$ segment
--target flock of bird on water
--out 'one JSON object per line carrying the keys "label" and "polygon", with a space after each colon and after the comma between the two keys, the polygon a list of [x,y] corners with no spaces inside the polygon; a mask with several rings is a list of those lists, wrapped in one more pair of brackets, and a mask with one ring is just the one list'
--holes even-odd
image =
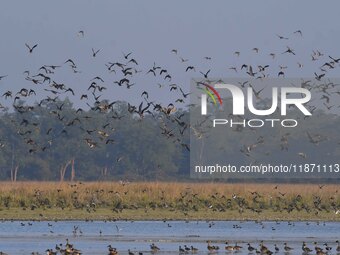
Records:
{"label": "flock of bird on water", "polygon": [[[83,141],[92,149],[104,144],[114,144],[114,129],[111,124],[112,120],[119,120],[125,116],[120,114],[115,108],[117,101],[104,100],[105,92],[115,88],[116,86],[130,90],[139,85],[134,80],[137,75],[158,79],[155,88],[166,88],[176,100],[166,105],[149,98],[149,90],[144,90],[140,95],[142,102],[138,105],[128,104],[128,112],[140,120],[148,116],[157,119],[162,133],[166,138],[171,139],[181,147],[190,150],[189,144],[183,140],[183,134],[191,128],[198,139],[203,136],[199,123],[191,125],[182,119],[184,114],[178,111],[188,100],[190,93],[185,86],[172,82],[173,76],[167,68],[155,63],[150,67],[142,69],[131,51],[127,54],[123,53],[122,60],[104,63],[108,75],[112,75],[111,82],[100,76],[95,76],[90,80],[86,93],[76,93],[80,86],[76,88],[68,85],[54,77],[60,69],[69,70],[75,75],[81,75],[80,65],[70,58],[62,64],[43,64],[37,71],[27,70],[23,72],[25,81],[30,83],[32,87],[23,87],[19,91],[7,90],[2,95],[3,100],[10,100],[12,107],[22,116],[21,120],[11,120],[17,128],[17,133],[29,147],[29,153],[43,152],[52,146],[55,139],[61,136],[67,136],[69,127],[79,127],[79,131],[84,134]],[[338,108],[334,95],[340,95],[338,85],[326,79],[327,72],[338,67],[340,62],[340,58],[329,55],[314,49],[310,56],[310,61],[317,64],[314,74],[314,79],[304,80],[298,86],[321,93],[320,102],[329,110]],[[229,67],[228,70],[253,79],[264,79],[271,76],[270,69],[280,68],[277,77],[283,77],[291,67],[281,65],[277,66],[266,63],[256,67],[249,64]],[[46,139],[40,144],[32,135],[36,129],[40,128],[39,120],[28,114],[40,107],[46,107],[50,108],[50,114],[62,123],[62,128],[58,130],[54,127],[50,127],[46,132]],[[66,96],[74,97],[86,104],[89,108],[78,108],[73,116],[66,116],[63,112],[64,103],[60,103],[59,99]],[[86,129],[86,122],[91,120],[91,116],[86,115],[89,109],[100,114],[107,114],[107,124],[92,130]],[[183,72],[188,73],[192,76],[196,76],[196,67],[190,60],[180,56],[179,50],[174,49],[170,52],[178,57],[180,62],[183,66]],[[268,53],[268,57],[274,61],[285,55],[295,57],[299,54],[290,46],[283,50]],[[325,135],[307,133],[306,135],[311,143],[316,144],[325,140]],[[251,86],[257,98],[261,99],[263,88],[256,90],[248,81],[239,85],[243,88]],[[212,83],[217,81],[209,80],[213,70],[211,69],[198,71],[202,78]],[[39,54],[39,48],[38,44],[31,45],[26,43],[28,54]],[[283,150],[287,148],[289,134],[284,134],[281,140],[281,146]],[[33,96],[37,96],[35,104],[30,105],[21,102]],[[95,58],[102,53],[101,49],[92,48],[91,56]],[[303,38],[302,30],[298,30],[292,33],[293,38]],[[3,137],[0,140],[0,148],[8,144],[7,138]],[[290,42],[290,38],[277,34],[278,40]],[[244,148],[248,148],[248,155],[255,145],[244,144]],[[203,57],[210,67],[213,57]],[[260,48],[255,47],[251,50],[256,54],[262,53]],[[41,91],[48,96],[41,99],[36,95]],[[235,51],[234,56],[239,59],[242,55],[241,51]],[[0,75],[0,81],[6,82],[8,75]],[[314,105],[307,105],[311,113],[317,109]],[[78,31],[78,37],[85,38],[85,31]],[[6,110],[8,103],[0,104],[0,109]],[[304,63],[298,62],[296,68],[304,68]],[[175,124],[177,128],[168,126],[169,121]],[[193,107],[194,105],[188,103],[185,107]],[[298,156],[305,157],[302,152]],[[316,81],[322,82],[316,85]]]}
{"label": "flock of bird on water", "polygon": [[[266,255],[278,254],[283,251],[286,255],[298,253],[296,242],[290,247],[286,242],[280,241],[272,247],[266,246],[263,241],[258,245],[253,245],[242,239],[233,245],[227,242],[222,247],[219,241],[207,241],[207,249],[198,248],[191,245],[179,245],[178,250],[179,254],[189,254],[193,253],[204,254],[208,252],[208,254],[226,251],[228,253],[244,253]],[[250,210],[260,215],[263,209],[259,200],[265,195],[255,191],[250,191],[252,198],[252,205],[246,202],[244,198],[237,194],[232,194],[230,199],[224,195],[217,193],[211,195],[212,201],[205,205],[205,210],[224,212],[228,209],[228,204],[234,202],[239,206],[238,210],[240,214],[244,213],[246,210]],[[291,203],[284,202],[284,208],[279,208],[280,212],[288,212],[297,211],[302,213],[304,211],[318,215],[319,212],[333,210],[336,215],[340,213],[335,199],[338,193],[337,189],[334,194],[330,199],[331,203],[330,208],[326,207],[320,195],[314,194],[313,202],[311,206],[299,200],[300,195],[296,196]],[[340,246],[337,240],[334,248],[334,241],[328,240],[327,242],[318,240],[318,242],[314,242],[314,249],[308,246],[306,242],[302,242],[302,255],[325,255],[340,254]],[[46,250],[47,255],[60,254],[74,255],[81,254],[81,251],[75,248],[67,239],[66,245],[57,244],[54,249],[50,248]],[[190,203],[192,199],[199,199],[199,194],[188,191],[185,193],[181,193],[179,198],[184,215],[189,216],[192,207]],[[162,254],[169,252],[160,245],[152,243],[149,250],[136,251],[135,249],[126,251],[130,255],[135,254],[146,254],[150,253],[155,254],[159,253]],[[151,204],[145,207],[145,213],[148,213],[148,209],[152,209],[157,207],[174,209],[173,205],[167,203],[165,197],[165,192],[161,191],[163,203],[157,204]],[[72,233],[74,238],[81,237],[85,234],[79,226],[74,224]],[[127,253],[123,250],[119,250],[112,245],[108,245],[108,255],[123,254]],[[286,193],[279,191],[280,187],[277,185],[272,189],[278,191],[278,201],[285,201]],[[53,235],[58,234],[51,228],[55,225],[51,222],[47,222],[49,234]],[[111,209],[118,214],[130,206],[124,204],[124,208],[120,207]],[[111,190],[107,192],[116,195],[123,196],[128,194],[128,190],[123,192],[117,192]],[[33,226],[33,222],[21,222],[20,227],[27,227]],[[163,221],[167,228],[173,228],[172,222],[165,219]],[[108,237],[102,229],[97,229],[100,238]],[[41,195],[45,192],[36,190],[36,195],[38,199],[45,200]],[[95,212],[97,207],[95,203],[91,208],[86,208],[89,213]],[[215,227],[215,222],[211,221],[206,221],[209,229]],[[262,221],[254,221],[262,229],[267,228]],[[235,224],[231,227],[236,230],[243,228],[242,224]],[[295,222],[287,221],[288,226],[297,227]],[[81,184],[68,184],[77,189],[83,185]],[[93,194],[98,194],[104,192],[104,190],[93,190]],[[42,221],[46,218],[41,212],[38,216],[42,217],[37,221]],[[275,232],[278,228],[275,226],[270,226],[269,230]],[[318,190],[320,191],[324,189],[325,185],[319,185]],[[104,223],[114,221],[115,223],[116,219],[104,220]],[[316,224],[318,227],[322,225],[318,220]],[[116,225],[117,234],[121,229]],[[38,255],[38,252],[32,252],[31,255]],[[93,222],[93,220],[86,219],[85,222]],[[305,222],[305,225],[308,226],[313,223]],[[220,199],[221,203],[212,203]],[[0,251],[0,255],[5,255],[6,253]],[[122,182],[124,187],[129,185]],[[275,209],[275,205],[271,205],[273,210]],[[147,192],[146,188],[141,192]],[[58,189],[58,193],[64,191]],[[279,220],[276,224],[282,224]],[[131,208],[138,209],[138,207],[132,207]],[[324,221],[323,226],[327,226]],[[271,246],[274,241],[270,241]],[[184,222],[189,224],[189,221]]]}
{"label": "flock of bird on water", "polygon": [[[271,250],[261,241],[258,248],[253,246],[248,242],[246,247],[243,247],[235,243],[235,245],[230,245],[227,240],[224,247],[221,247],[221,250],[225,250],[227,252],[241,252],[245,250],[250,254],[271,255],[275,253],[277,254],[280,252],[280,248],[275,244],[274,245],[273,250]],[[319,247],[317,242],[312,243],[315,245],[314,249],[307,246],[306,242],[303,242],[301,247],[302,253],[304,255],[314,254],[319,255],[326,255],[334,249],[326,243]],[[60,246],[56,245],[56,250],[55,252],[51,249],[46,250],[47,255],[52,255],[60,253],[65,254],[79,255],[82,253],[80,251],[74,248],[72,244],[71,245],[67,239],[66,242],[65,249],[61,248],[62,244]],[[185,247],[179,246],[178,251],[179,254],[195,254],[199,252],[199,249],[191,245],[191,246],[183,245]],[[212,245],[211,241],[207,241],[207,250],[210,254],[220,251],[220,246],[216,245]],[[150,246],[150,252],[148,253],[154,254],[161,253],[161,249],[156,245],[153,242]],[[285,254],[290,254],[294,249],[285,242],[281,248]],[[108,255],[115,255],[119,254],[118,250],[110,245],[108,245]],[[129,248],[128,255],[143,255],[143,252],[137,252],[139,253],[132,252]],[[340,253],[340,245],[337,239],[335,250],[338,253]]]}
{"label": "flock of bird on water", "polygon": [[[211,241],[207,241],[207,250],[208,254],[212,254],[224,251],[228,254],[233,253],[241,253],[245,252],[249,255],[267,255],[278,254],[282,251],[286,255],[288,255],[294,252],[294,248],[290,247],[285,241],[282,247],[279,247],[276,243],[271,250],[262,240],[258,246],[253,246],[247,242],[245,247],[239,245],[236,242],[235,245],[230,245],[228,241],[225,242],[225,245],[221,246],[217,245],[213,245]],[[318,246],[318,242],[313,242],[314,248],[309,247],[305,241],[302,242],[301,249],[302,255],[309,255],[314,254],[319,255],[340,254],[340,244],[338,240],[335,243],[335,247],[330,246],[328,243],[323,243]],[[69,242],[69,239],[66,239],[65,245],[61,243],[62,244],[56,244],[55,249],[48,249],[45,251],[47,255],[55,255],[59,254],[64,255],[80,255],[83,253],[74,247],[74,245]],[[146,252],[134,252],[128,249],[127,254],[130,255],[143,255],[143,253],[158,254],[163,254],[164,252],[154,243],[150,243],[150,250]],[[184,245],[182,248],[181,244],[178,248],[178,254],[195,254],[204,252],[195,247],[191,245],[190,246]],[[108,245],[108,255],[118,255],[119,251],[114,247],[112,245]],[[36,252],[32,252],[31,255],[39,255],[40,253]],[[8,254],[0,251],[0,255],[8,255]]]}

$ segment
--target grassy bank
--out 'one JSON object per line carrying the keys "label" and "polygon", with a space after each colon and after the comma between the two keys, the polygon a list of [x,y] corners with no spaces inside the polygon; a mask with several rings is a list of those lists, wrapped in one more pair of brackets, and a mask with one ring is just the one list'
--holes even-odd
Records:
{"label": "grassy bank", "polygon": [[116,182],[86,183],[68,183],[34,182],[11,183],[3,182],[0,186],[0,219],[54,220],[91,219],[95,220],[118,219],[142,220],[183,219],[245,220],[243,219],[259,220],[340,220],[340,214],[335,212],[340,209],[340,197],[338,191],[339,185],[332,185],[324,186],[300,184],[288,185],[256,184],[225,184],[203,183],[196,184],[188,183],[132,183],[124,184]]}

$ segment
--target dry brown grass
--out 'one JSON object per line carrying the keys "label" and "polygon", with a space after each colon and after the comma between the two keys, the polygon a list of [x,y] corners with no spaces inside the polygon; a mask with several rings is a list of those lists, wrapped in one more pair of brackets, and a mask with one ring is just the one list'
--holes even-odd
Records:
{"label": "dry brown grass", "polygon": [[[164,191],[166,197],[172,199],[178,197],[182,193],[188,192],[193,193],[197,193],[202,197],[209,197],[213,194],[217,193],[221,195],[230,196],[234,194],[244,197],[252,197],[251,192],[255,191],[262,195],[277,196],[279,192],[284,193],[288,196],[294,196],[298,194],[304,197],[309,197],[313,195],[318,195],[322,197],[337,195],[336,191],[340,189],[340,185],[326,185],[321,189],[315,184],[231,184],[219,183],[188,183],[166,182],[139,182],[123,184],[116,182],[88,182],[84,183],[80,182],[75,183],[45,182],[0,182],[0,194],[10,194],[14,197],[28,197],[34,195],[36,190],[49,196],[56,195],[58,189],[61,189],[60,194],[69,195],[76,190],[80,195],[86,193],[87,190],[92,191],[102,190],[105,193],[112,191],[121,193],[128,192],[126,197],[131,199],[143,197],[147,195],[150,198],[158,197]],[[278,185],[278,189],[273,188]]]}
{"label": "dry brown grass", "polygon": [[[330,214],[334,219],[335,211],[340,208],[339,185],[326,185],[320,189],[319,185],[309,184],[279,184],[277,189],[275,189],[276,184],[244,184],[198,183],[152,182],[140,182],[124,184],[117,182],[58,183],[54,182],[19,182],[15,183],[0,182],[0,210],[4,211],[17,208],[22,209],[27,212],[31,211],[60,209],[77,210],[85,210],[89,213],[93,213],[100,209],[109,209],[116,213],[124,214],[124,211],[139,210],[145,211],[158,209],[163,212],[184,212],[186,216],[192,212],[196,214],[207,211],[236,214],[242,210],[242,213],[258,210],[258,215],[275,212],[287,212],[289,207],[293,202],[296,209],[288,213],[292,215],[299,211],[316,216],[320,214]],[[322,199],[318,210],[315,206],[316,198]],[[302,198],[298,203],[294,201],[299,194]],[[245,206],[240,206],[241,199],[245,202]]]}

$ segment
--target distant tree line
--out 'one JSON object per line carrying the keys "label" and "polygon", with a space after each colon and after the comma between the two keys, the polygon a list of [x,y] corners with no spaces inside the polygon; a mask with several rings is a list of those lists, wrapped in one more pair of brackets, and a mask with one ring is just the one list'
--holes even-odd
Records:
{"label": "distant tree line", "polygon": [[[62,99],[57,98],[42,101],[28,106],[21,100],[12,109],[4,108],[0,116],[0,180],[79,181],[122,180],[190,180],[190,151],[203,152],[199,154],[212,159],[223,159],[225,164],[229,163],[256,164],[260,162],[284,163],[288,164],[295,162],[302,164],[309,162],[336,162],[340,154],[337,128],[340,123],[337,115],[318,110],[313,114],[313,118],[304,118],[291,111],[289,115],[299,120],[299,127],[293,129],[273,128],[267,127],[259,129],[249,128],[233,128],[211,129],[211,121],[196,121],[191,118],[193,123],[189,124],[189,110],[177,109],[173,106],[167,107],[149,103],[133,106],[124,101],[117,101],[113,104],[106,101],[97,102],[88,108],[76,108],[68,98]],[[265,178],[266,182],[274,181],[287,182],[287,179],[275,179]],[[200,109],[193,107],[190,111],[191,116]],[[232,109],[227,100],[225,108]],[[304,181],[300,178],[292,181],[299,182]],[[202,142],[204,147],[206,151],[201,151]],[[336,178],[326,180],[336,182]],[[192,141],[190,149],[190,132]]]}
{"label": "distant tree line", "polygon": [[18,103],[14,111],[4,109],[1,115],[0,122],[0,180],[7,180],[84,180],[88,181],[125,179],[132,180],[155,180],[174,179],[189,175],[189,153],[188,148],[189,138],[188,131],[179,133],[188,127],[180,127],[174,118],[187,125],[189,114],[185,111],[177,110],[176,115],[181,118],[168,115],[160,111],[153,111],[140,117],[131,110],[128,103],[119,101],[107,109],[103,109],[98,105],[87,110],[74,108],[72,103],[67,99],[61,100],[57,99],[53,102],[46,102],[29,107],[24,106],[24,102]]}

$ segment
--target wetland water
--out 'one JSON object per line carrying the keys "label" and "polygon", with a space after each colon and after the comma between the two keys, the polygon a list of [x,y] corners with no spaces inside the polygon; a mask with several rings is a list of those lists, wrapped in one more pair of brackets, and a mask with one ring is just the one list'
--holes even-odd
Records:
{"label": "wetland water", "polygon": [[303,241],[306,241],[308,246],[314,250],[314,241],[318,242],[318,246],[322,246],[326,242],[334,249],[328,254],[337,254],[335,241],[340,238],[340,222],[265,222],[257,223],[253,221],[217,221],[213,222],[199,221],[164,221],[121,221],[111,222],[95,221],[91,222],[79,221],[38,222],[18,221],[5,221],[0,223],[0,251],[10,254],[21,255],[37,252],[41,254],[46,254],[46,249],[55,249],[56,244],[65,243],[66,238],[85,254],[108,254],[107,246],[110,244],[118,250],[120,254],[127,254],[128,249],[134,252],[150,253],[149,244],[154,243],[161,249],[160,254],[176,254],[180,245],[194,246],[199,249],[198,254],[208,254],[206,240],[212,240],[212,245],[220,245],[220,253],[234,253],[224,251],[225,241],[232,245],[236,243],[244,248],[236,254],[248,254],[247,245],[249,241],[252,246],[257,248],[261,239],[272,252],[276,243],[280,249],[279,254],[284,254],[283,247],[284,242],[294,249],[290,254],[302,254],[301,246]]}

